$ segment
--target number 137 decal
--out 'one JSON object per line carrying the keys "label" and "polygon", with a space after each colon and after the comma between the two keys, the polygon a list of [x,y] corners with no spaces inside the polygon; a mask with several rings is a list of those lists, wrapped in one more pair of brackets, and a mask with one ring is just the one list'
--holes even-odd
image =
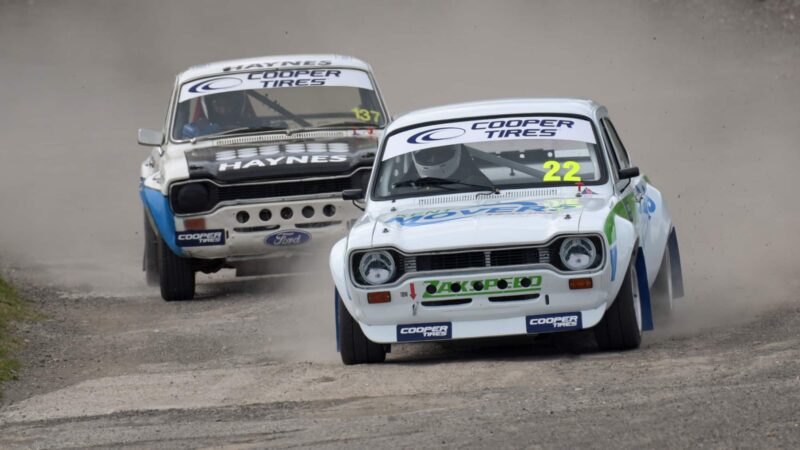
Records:
{"label": "number 137 decal", "polygon": [[[566,161],[562,164],[554,160],[551,160],[544,162],[543,167],[548,170],[543,179],[543,181],[547,182],[568,181],[572,181],[576,182],[581,181],[580,177],[575,175],[580,169],[580,164],[575,161]],[[566,170],[563,178],[557,174],[562,168]]]}

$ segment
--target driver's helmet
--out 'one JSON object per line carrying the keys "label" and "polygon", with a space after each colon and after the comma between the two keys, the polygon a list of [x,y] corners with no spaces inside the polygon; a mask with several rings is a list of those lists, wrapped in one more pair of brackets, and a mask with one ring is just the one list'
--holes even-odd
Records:
{"label": "driver's helmet", "polygon": [[451,145],[420,150],[412,153],[412,158],[416,169],[420,177],[447,178],[453,175],[457,170],[461,161],[461,145]]}
{"label": "driver's helmet", "polygon": [[243,91],[233,91],[202,96],[201,100],[202,106],[208,120],[212,123],[222,126],[228,126],[240,124],[244,114],[246,105],[246,93]]}

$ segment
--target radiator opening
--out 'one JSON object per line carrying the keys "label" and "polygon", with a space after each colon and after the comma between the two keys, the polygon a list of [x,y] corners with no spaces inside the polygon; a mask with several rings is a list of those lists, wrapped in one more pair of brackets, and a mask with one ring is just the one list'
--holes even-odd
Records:
{"label": "radiator opening", "polygon": [[279,225],[268,225],[266,226],[244,227],[238,227],[233,229],[235,232],[244,233],[271,231],[279,228]]}
{"label": "radiator opening", "polygon": [[315,228],[321,228],[338,225],[342,223],[341,221],[321,221],[323,222],[318,222],[298,224],[294,225],[298,228],[312,229]]}
{"label": "radiator opening", "polygon": [[456,299],[438,300],[434,300],[422,301],[421,304],[428,307],[451,306],[456,305],[468,304],[472,302],[472,298],[466,298],[462,299]]}
{"label": "radiator opening", "polygon": [[489,297],[489,302],[504,302],[519,301],[530,300],[539,298],[540,294],[523,294],[519,295],[511,295],[503,296]]}

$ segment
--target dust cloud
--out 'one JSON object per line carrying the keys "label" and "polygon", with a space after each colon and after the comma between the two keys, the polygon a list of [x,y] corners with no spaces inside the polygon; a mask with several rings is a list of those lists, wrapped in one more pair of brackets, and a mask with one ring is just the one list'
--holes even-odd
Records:
{"label": "dust cloud", "polygon": [[[148,153],[134,142],[138,127],[160,128],[175,74],[189,66],[215,60],[260,55],[333,52],[354,55],[371,63],[393,114],[445,103],[501,97],[569,96],[594,98],[608,107],[635,162],[666,195],[679,234],[688,296],[680,305],[679,332],[739,321],[782,302],[796,302],[800,213],[794,179],[800,165],[800,79],[800,35],[795,18],[784,13],[780,2],[622,1],[613,2],[507,1],[274,1],[141,1],[131,2],[77,1],[49,2],[0,1],[0,262],[17,276],[79,292],[111,296],[156,294],[144,285],[141,270],[141,207],[137,192],[138,166]],[[305,282],[280,287],[286,295],[301,299],[297,319],[330,324],[331,284],[325,271]]]}

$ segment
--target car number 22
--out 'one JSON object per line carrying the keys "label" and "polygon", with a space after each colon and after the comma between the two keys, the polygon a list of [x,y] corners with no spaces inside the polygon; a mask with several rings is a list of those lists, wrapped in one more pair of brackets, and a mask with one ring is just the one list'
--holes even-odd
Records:
{"label": "car number 22", "polygon": [[[580,169],[580,164],[574,161],[567,161],[562,164],[554,160],[551,160],[544,162],[543,167],[548,170],[543,179],[546,182],[569,181],[580,182],[581,178],[575,175]],[[563,177],[555,174],[563,168],[567,171]]]}

